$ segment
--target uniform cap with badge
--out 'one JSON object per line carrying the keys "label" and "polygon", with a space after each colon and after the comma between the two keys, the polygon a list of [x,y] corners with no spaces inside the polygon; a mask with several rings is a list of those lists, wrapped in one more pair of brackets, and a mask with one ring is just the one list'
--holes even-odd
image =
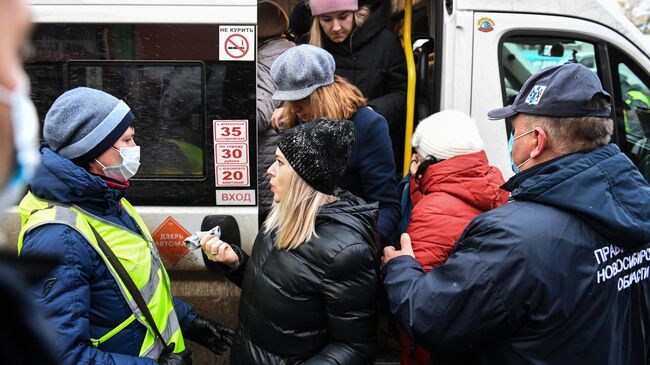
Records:
{"label": "uniform cap with badge", "polygon": [[497,120],[513,117],[517,113],[554,117],[584,117],[588,116],[601,117],[609,117],[611,113],[611,106],[593,108],[589,106],[594,96],[601,94],[611,101],[610,95],[604,90],[600,81],[596,74],[582,64],[576,63],[567,63],[560,65],[546,68],[531,76],[521,88],[513,104],[492,110],[488,114],[488,119]]}

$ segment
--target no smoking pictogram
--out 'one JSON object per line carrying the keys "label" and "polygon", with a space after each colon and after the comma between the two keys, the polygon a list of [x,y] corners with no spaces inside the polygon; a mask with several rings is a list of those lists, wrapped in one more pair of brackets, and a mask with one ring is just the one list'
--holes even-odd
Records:
{"label": "no smoking pictogram", "polygon": [[255,35],[255,26],[247,25],[223,25],[219,27],[219,61],[254,61],[255,57],[255,44],[256,40]]}
{"label": "no smoking pictogram", "polygon": [[239,34],[234,34],[229,36],[226,40],[225,45],[225,50],[228,55],[233,58],[238,59],[243,58],[247,53],[249,49],[249,44],[247,39],[243,35]]}

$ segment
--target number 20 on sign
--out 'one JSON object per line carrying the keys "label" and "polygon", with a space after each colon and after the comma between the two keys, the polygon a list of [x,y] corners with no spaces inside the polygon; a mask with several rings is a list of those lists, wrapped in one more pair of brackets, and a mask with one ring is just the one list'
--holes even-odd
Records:
{"label": "number 20 on sign", "polygon": [[240,165],[218,165],[216,173],[216,186],[220,187],[237,186],[248,186],[248,166]]}

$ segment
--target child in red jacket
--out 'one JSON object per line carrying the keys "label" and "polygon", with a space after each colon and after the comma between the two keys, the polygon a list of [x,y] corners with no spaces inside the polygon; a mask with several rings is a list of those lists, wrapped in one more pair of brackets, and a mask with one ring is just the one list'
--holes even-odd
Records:
{"label": "child in red jacket", "polygon": [[[413,208],[407,231],[411,238],[415,257],[426,272],[445,262],[458,238],[473,217],[506,203],[509,193],[499,187],[505,183],[500,171],[489,164],[475,121],[460,111],[447,110],[434,114],[421,121],[413,134],[412,143],[414,151],[410,189]],[[430,356],[426,350],[414,344],[405,331],[401,331],[400,340],[402,351],[401,365],[428,364]]]}

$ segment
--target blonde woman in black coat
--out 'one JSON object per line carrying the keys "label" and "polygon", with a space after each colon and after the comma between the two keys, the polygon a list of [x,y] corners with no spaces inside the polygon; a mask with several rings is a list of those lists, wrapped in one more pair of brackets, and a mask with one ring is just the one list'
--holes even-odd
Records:
{"label": "blonde woman in black coat", "polygon": [[374,359],[376,332],[376,304],[378,285],[378,268],[375,224],[377,217],[377,204],[369,204],[349,193],[334,189],[336,180],[342,175],[355,140],[355,128],[351,121],[333,121],[322,118],[290,129],[284,133],[276,151],[276,161],[268,170],[274,202],[271,212],[256,240],[250,256],[238,248],[209,235],[202,240],[202,248],[209,259],[217,263],[230,279],[242,288],[239,312],[239,323],[231,350],[231,364],[367,364]]}

